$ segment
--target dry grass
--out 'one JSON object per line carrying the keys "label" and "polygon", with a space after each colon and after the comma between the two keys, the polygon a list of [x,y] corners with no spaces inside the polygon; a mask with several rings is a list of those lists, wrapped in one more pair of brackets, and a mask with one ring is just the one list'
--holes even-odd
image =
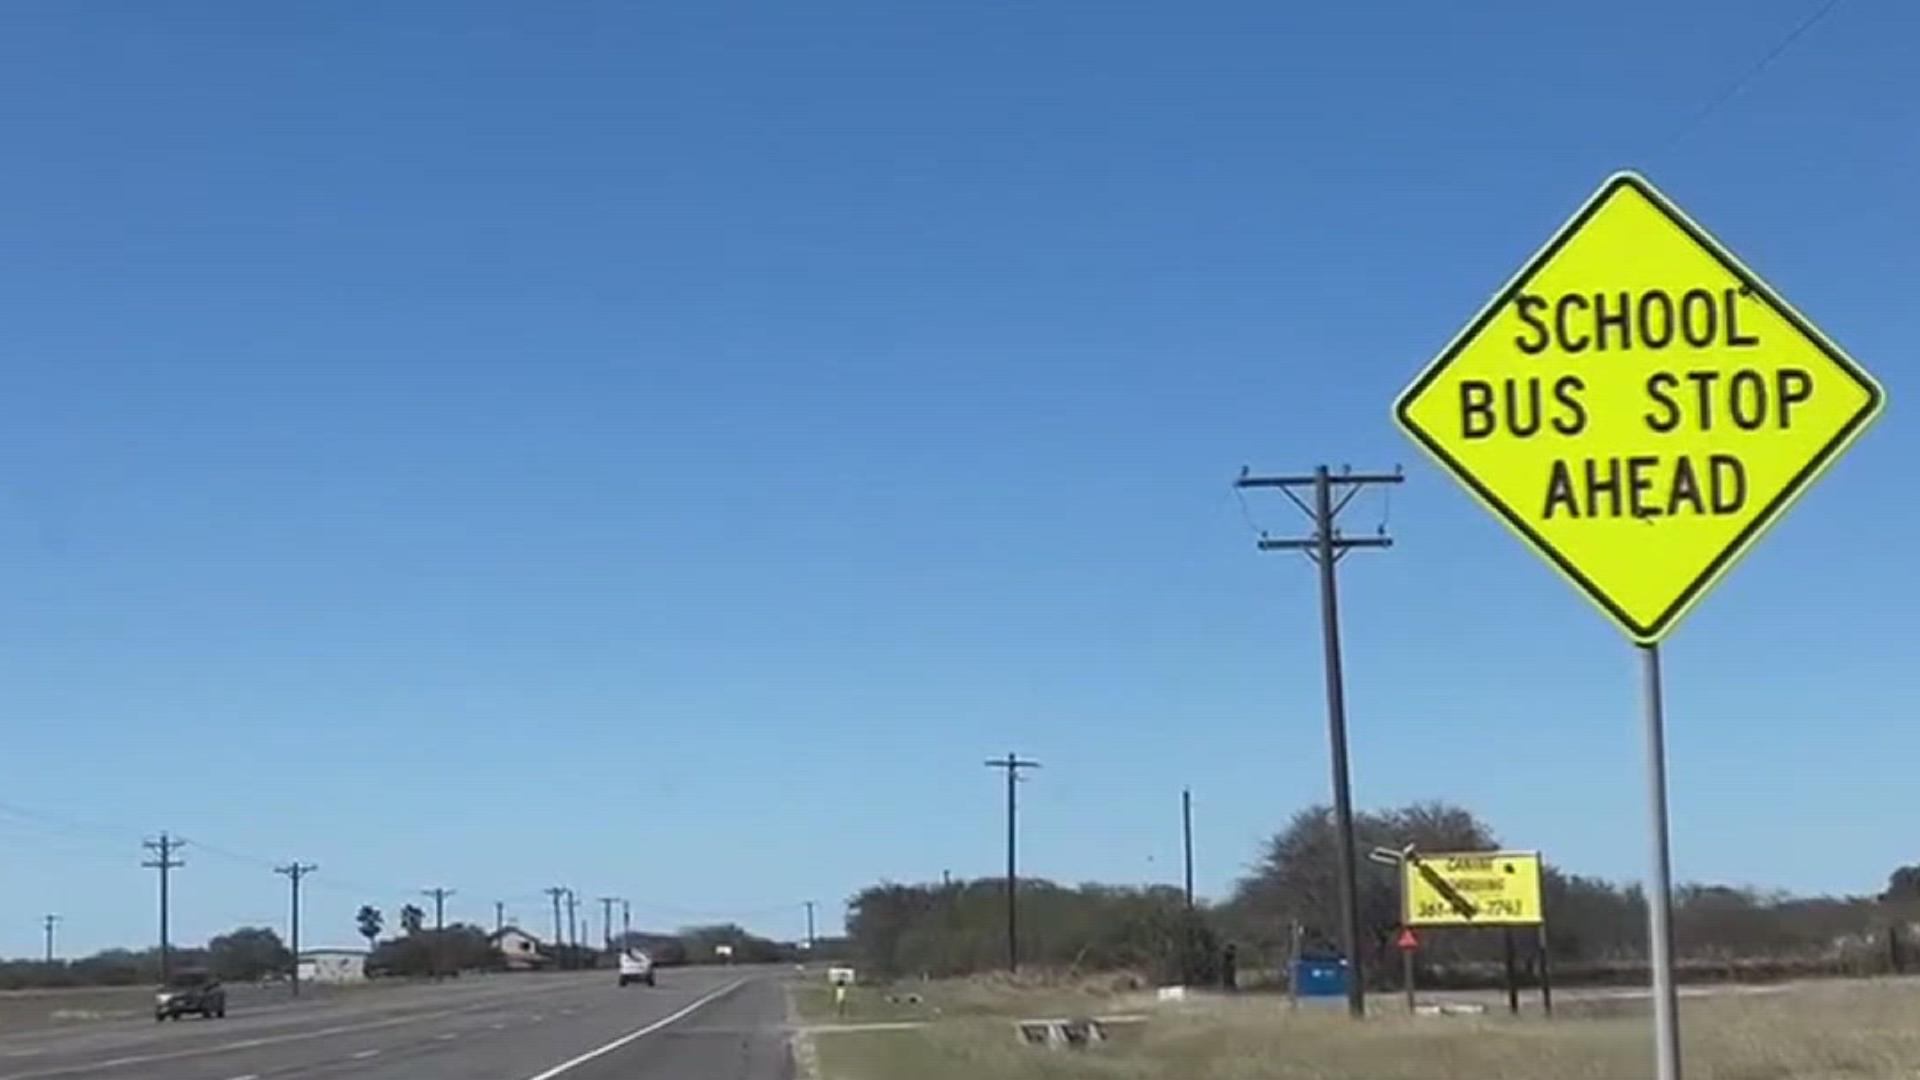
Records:
{"label": "dry grass", "polygon": [[153,991],[151,987],[114,987],[0,992],[0,1032],[11,1031],[111,1019],[133,1018],[152,1015]]}
{"label": "dry grass", "polygon": [[[824,1080],[979,1080],[1457,1080],[1636,1080],[1650,1075],[1650,1023],[1643,1015],[1449,1019],[1388,1016],[1355,1026],[1336,1011],[1309,1009],[1291,1014],[1277,998],[1245,998],[1152,1010],[1152,1021],[1091,1052],[1057,1052],[1018,1046],[1006,1016],[1072,1015],[1112,1010],[1096,995],[938,983],[927,991],[929,1026],[918,1031],[822,1034],[817,1039]],[[1820,983],[1778,995],[1689,999],[1681,1006],[1688,1076],[1697,1080],[1890,1080],[1920,1076],[1920,986],[1907,981]],[[858,1019],[899,1019],[876,1008]],[[1094,1007],[1077,1010],[1057,1008],[1079,1001]]]}
{"label": "dry grass", "polygon": [[[907,982],[885,987],[861,986],[851,988],[844,1016],[837,1016],[830,987],[814,982],[793,985],[789,992],[799,1017],[807,1023],[857,1023],[1041,1015],[1073,1016],[1110,1013],[1141,1002],[1142,996],[1123,985],[1098,980],[1066,982],[1032,978],[1010,980],[1004,976],[987,976],[927,983]],[[917,1005],[902,1000],[910,995],[917,995],[923,1000]]]}

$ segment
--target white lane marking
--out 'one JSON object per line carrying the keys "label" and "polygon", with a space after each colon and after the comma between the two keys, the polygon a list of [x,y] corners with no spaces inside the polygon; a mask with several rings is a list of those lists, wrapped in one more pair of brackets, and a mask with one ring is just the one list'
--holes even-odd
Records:
{"label": "white lane marking", "polygon": [[[36,1080],[40,1077],[83,1073],[92,1068],[175,1060],[286,1041],[294,1041],[359,1029],[349,1025],[323,1031],[301,1032],[232,1044],[219,1044],[200,1049],[116,1058],[112,1062],[64,1068],[50,1071],[0,1074],[0,1080]],[[408,1013],[415,1019],[430,1020],[482,1011],[494,1005],[524,1003],[530,997],[560,994],[579,989],[585,983],[571,980],[554,980],[545,984],[517,985],[510,990],[496,986],[479,986],[459,1006]],[[303,1006],[283,1004],[248,1009],[248,1017],[265,1016],[279,1021],[285,1013],[300,1010]],[[6,1040],[64,1039],[68,1033],[41,1030],[7,1034]],[[0,1059],[19,1059],[45,1056],[49,1051],[40,1047],[0,1051]],[[411,1010],[414,1005],[423,1003],[418,996],[395,991],[402,1000],[392,1004]],[[371,1027],[380,1028],[403,1022],[397,1019],[374,1022]],[[114,1047],[102,1047],[96,1052],[104,1052]],[[503,982],[517,983],[521,980],[508,979]]]}
{"label": "white lane marking", "polygon": [[459,1037],[457,1033],[445,1033],[436,1037],[436,1041],[445,1042],[454,1040]]}
{"label": "white lane marking", "polygon": [[507,1026],[505,1023],[493,1023],[488,1025],[489,1030],[498,1031],[506,1030]]}
{"label": "white lane marking", "polygon": [[299,1042],[466,1015],[492,1007],[502,999],[522,998],[529,994],[559,993],[578,988],[578,983],[558,982],[553,984],[494,994],[478,995],[456,1008],[417,1012],[376,1021],[259,1037],[192,1049],[131,1055],[85,1064],[2,1074],[0,1080],[47,1080],[54,1077],[91,1076],[100,1070],[182,1060],[259,1047]]}
{"label": "white lane marking", "polygon": [[229,1078],[229,1080],[259,1080],[259,1075],[257,1074],[251,1073]]}
{"label": "white lane marking", "polygon": [[382,1052],[378,1049],[369,1049],[351,1054],[352,1060],[364,1060],[376,1057]]}
{"label": "white lane marking", "polygon": [[552,1080],[587,1063],[620,1049],[644,1037],[671,1025],[731,993],[747,983],[748,979],[740,979],[695,1001],[684,1008],[662,1019],[623,1035],[608,1043],[528,1078],[528,1080]]}
{"label": "white lane marking", "polygon": [[[530,1016],[530,1021],[536,1023],[543,1022],[546,1018],[544,1014],[537,1014],[537,1013]],[[563,1010],[563,1014],[570,1014],[569,1010]]]}
{"label": "white lane marking", "polygon": [[297,1042],[387,1028],[423,1021],[450,1017],[473,1011],[473,1005],[464,1008],[394,1018],[352,1025],[345,1025],[275,1036],[253,1038],[196,1049],[139,1055],[132,1055],[86,1064],[26,1072],[4,1074],[0,1080],[44,1080],[48,1078],[92,1074],[100,1070],[180,1060],[239,1050]]}

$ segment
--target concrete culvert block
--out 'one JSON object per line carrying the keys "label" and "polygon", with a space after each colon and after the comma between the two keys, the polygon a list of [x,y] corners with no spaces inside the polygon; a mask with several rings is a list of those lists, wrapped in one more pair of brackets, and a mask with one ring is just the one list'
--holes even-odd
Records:
{"label": "concrete culvert block", "polygon": [[1106,1041],[1107,1033],[1103,1022],[1090,1018],[1074,1019],[1039,1019],[1018,1021],[1015,1026],[1018,1040],[1026,1045],[1045,1046],[1051,1049],[1083,1049]]}

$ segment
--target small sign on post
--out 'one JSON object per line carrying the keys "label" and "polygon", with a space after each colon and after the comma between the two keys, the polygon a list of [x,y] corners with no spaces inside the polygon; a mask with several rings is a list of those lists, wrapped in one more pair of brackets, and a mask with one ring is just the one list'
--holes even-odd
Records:
{"label": "small sign on post", "polygon": [[1411,927],[1403,925],[1395,944],[1401,953],[1402,967],[1402,989],[1408,1014],[1413,1016],[1417,1011],[1417,994],[1415,980],[1415,954],[1420,945],[1419,939]]}
{"label": "small sign on post", "polygon": [[836,1017],[845,1018],[849,993],[856,980],[855,968],[842,966],[833,966],[828,969],[827,978],[832,989]]}

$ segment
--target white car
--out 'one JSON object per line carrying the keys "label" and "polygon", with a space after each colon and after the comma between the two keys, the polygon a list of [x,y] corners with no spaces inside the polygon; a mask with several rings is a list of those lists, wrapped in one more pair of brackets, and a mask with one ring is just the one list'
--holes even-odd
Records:
{"label": "white car", "polygon": [[620,955],[618,985],[623,988],[634,982],[639,982],[651,987],[656,985],[653,961],[647,953],[637,950],[627,950]]}

